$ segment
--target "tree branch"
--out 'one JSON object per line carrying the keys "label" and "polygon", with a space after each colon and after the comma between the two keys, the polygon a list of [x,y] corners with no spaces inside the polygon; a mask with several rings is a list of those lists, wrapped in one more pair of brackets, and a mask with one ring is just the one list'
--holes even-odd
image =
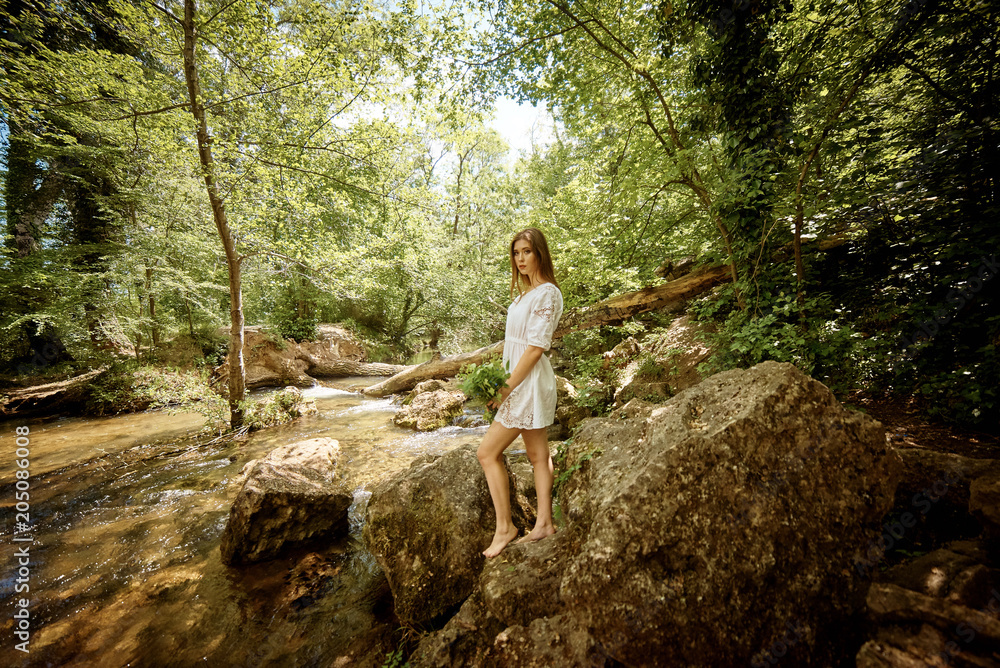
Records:
{"label": "tree branch", "polygon": [[314,171],[270,161],[255,155],[246,153],[237,149],[236,152],[244,156],[268,166],[275,167],[292,171],[316,176],[338,184],[348,189],[354,190],[380,198],[388,199],[409,205],[426,211],[433,212],[434,210],[429,207],[389,194],[383,194],[375,192],[322,173]]}
{"label": "tree branch", "polygon": [[130,114],[118,117],[103,119],[105,121],[117,121],[129,119],[134,119],[141,116],[153,115],[180,108],[186,108],[190,107],[190,102],[185,102],[154,110],[142,111],[134,111]]}
{"label": "tree branch", "polygon": [[[233,0],[225,5],[217,11],[212,16],[205,20],[199,23],[197,26],[199,29],[209,24],[216,18],[221,14],[227,10],[232,6],[242,0]],[[202,39],[205,38],[201,35]]]}
{"label": "tree branch", "polygon": [[942,86],[933,80],[927,73],[911,63],[903,59],[902,64],[905,68],[916,74],[922,79],[936,92],[942,97],[948,100],[971,116],[970,117],[975,118],[969,106],[965,105],[961,99],[945,90]]}
{"label": "tree branch", "polygon": [[568,33],[579,27],[575,25],[562,30],[525,40],[516,46],[490,59],[479,62],[471,62],[455,58],[455,62],[474,67],[479,67],[492,64],[501,59],[514,54],[533,43],[545,40]]}
{"label": "tree branch", "polygon": [[184,26],[183,20],[178,17],[168,10],[154,2],[150,2],[151,6],[163,13],[168,17],[174,21],[180,26]]}

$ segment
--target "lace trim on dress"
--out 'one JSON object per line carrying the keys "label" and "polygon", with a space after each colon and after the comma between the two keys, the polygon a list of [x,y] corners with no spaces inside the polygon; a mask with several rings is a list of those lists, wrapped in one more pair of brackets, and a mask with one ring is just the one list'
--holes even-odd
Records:
{"label": "lace trim on dress", "polygon": [[523,415],[513,415],[510,407],[514,404],[511,400],[520,385],[508,397],[501,406],[497,413],[496,420],[500,421],[505,427],[515,429],[534,429],[534,406],[532,401],[527,413]]}
{"label": "lace trim on dress", "polygon": [[549,321],[554,311],[554,306],[549,305],[545,307],[533,310],[533,313],[546,321]]}

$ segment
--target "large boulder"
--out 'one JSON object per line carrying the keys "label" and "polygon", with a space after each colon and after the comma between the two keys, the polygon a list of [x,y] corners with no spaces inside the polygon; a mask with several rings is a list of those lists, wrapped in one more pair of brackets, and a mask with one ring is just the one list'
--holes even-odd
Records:
{"label": "large boulder", "polygon": [[335,477],[340,444],[331,438],[315,438],[277,448],[262,459],[250,462],[244,469],[245,479],[230,510],[230,515],[221,539],[221,550],[223,562],[232,565],[261,561],[275,556],[286,546],[304,544],[320,538],[336,539],[348,532],[348,510],[354,495]]}
{"label": "large boulder", "polygon": [[866,589],[864,566],[879,533],[879,521],[891,506],[902,463],[886,442],[883,425],[861,414],[843,408],[826,387],[787,363],[765,362],[752,368],[719,373],[656,408],[648,406],[585,423],[573,446],[592,455],[570,480],[570,518],[583,537],[579,551],[567,561],[559,592],[565,608],[614,660],[630,665],[717,666],[758,659],[779,644],[794,663],[834,664],[843,657],[839,627],[862,608]]}
{"label": "large boulder", "polygon": [[[575,668],[598,668],[614,664],[603,649],[572,614],[564,614],[553,617],[543,617],[535,619],[529,624],[508,627],[496,637],[490,656],[494,658],[496,665],[505,668],[548,668],[556,666],[571,666]],[[654,657],[648,659],[662,666]]]}
{"label": "large boulder", "polygon": [[[366,544],[386,574],[393,594],[396,614],[404,624],[417,625],[429,622],[467,598],[476,585],[485,560],[482,551],[490,544],[495,528],[495,515],[487,483],[473,445],[458,447],[442,455],[427,455],[414,461],[409,468],[382,482],[373,489],[367,508],[363,535]],[[508,480],[511,490],[515,524],[523,530],[532,526],[532,519],[525,510],[526,500],[516,492],[517,486],[508,466]]]}
{"label": "large boulder", "polygon": [[438,389],[431,391],[423,392],[415,395],[408,405],[403,406],[393,417],[393,422],[398,426],[415,429],[419,431],[431,431],[449,425],[453,418],[461,414],[466,398],[461,391],[450,392],[442,389]]}
{"label": "large boulder", "polygon": [[557,376],[557,401],[554,425],[549,430],[549,440],[561,440],[569,436],[578,425],[585,419],[591,417],[593,413],[589,407],[578,405],[579,394],[575,387],[565,378]]}
{"label": "large boulder", "polygon": [[593,519],[589,514],[593,509],[591,501],[590,476],[595,457],[599,457],[606,449],[624,447],[639,440],[645,428],[645,419],[657,406],[639,399],[634,399],[611,414],[611,419],[595,420],[591,426],[600,425],[600,438],[578,439],[559,445],[558,457],[554,457],[555,471],[555,486],[557,490],[558,502],[563,515],[575,526],[589,527]]}
{"label": "large boulder", "polygon": [[[372,375],[364,367],[378,367],[379,365],[363,365],[358,362],[366,357],[363,347],[349,331],[338,325],[322,324],[317,326],[317,340],[300,342],[284,340],[258,326],[245,327],[243,349],[247,389],[277,386],[311,387],[316,384],[315,378],[329,376]],[[228,381],[228,364],[222,364],[213,371],[213,384],[224,389]],[[404,367],[395,365],[382,365],[385,369],[384,373],[393,374]],[[228,336],[228,329],[220,329],[217,334]]]}

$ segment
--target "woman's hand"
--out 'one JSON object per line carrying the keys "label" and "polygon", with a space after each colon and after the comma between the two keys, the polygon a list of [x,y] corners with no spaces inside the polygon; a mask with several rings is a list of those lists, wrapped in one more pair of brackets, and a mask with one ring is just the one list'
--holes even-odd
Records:
{"label": "woman's hand", "polygon": [[492,408],[499,409],[500,405],[505,401],[512,391],[512,389],[505,384],[500,390],[501,396],[499,400],[495,399],[487,403]]}

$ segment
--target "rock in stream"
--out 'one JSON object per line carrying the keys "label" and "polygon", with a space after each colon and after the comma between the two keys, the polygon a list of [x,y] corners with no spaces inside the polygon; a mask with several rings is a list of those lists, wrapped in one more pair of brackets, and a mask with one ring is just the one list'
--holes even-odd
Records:
{"label": "rock in stream", "polygon": [[330,438],[316,438],[276,448],[263,459],[250,461],[245,468],[246,477],[230,511],[230,515],[221,540],[222,562],[232,565],[262,561],[276,556],[286,545],[303,544],[320,538],[335,539],[348,532],[348,510],[354,495],[335,477],[339,448],[338,442]]}

